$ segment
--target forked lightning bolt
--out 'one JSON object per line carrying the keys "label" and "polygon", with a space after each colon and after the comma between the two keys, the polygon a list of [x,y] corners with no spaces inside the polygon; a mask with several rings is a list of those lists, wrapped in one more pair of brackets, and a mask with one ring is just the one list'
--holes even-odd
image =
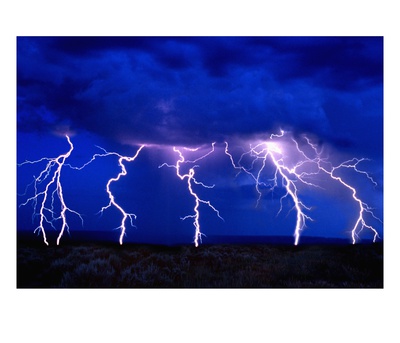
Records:
{"label": "forked lightning bolt", "polygon": [[[285,165],[281,149],[277,143],[273,142],[263,142],[258,144],[254,147],[250,146],[250,150],[242,154],[237,164],[235,163],[232,155],[229,151],[229,145],[225,141],[225,152],[229,157],[234,168],[243,171],[254,179],[256,186],[256,190],[258,194],[257,207],[261,199],[262,193],[260,189],[260,185],[267,186],[272,190],[278,186],[278,177],[280,177],[281,183],[287,193],[280,198],[280,209],[277,214],[281,212],[283,204],[282,203],[283,199],[289,196],[294,203],[294,208],[296,211],[296,223],[294,233],[295,240],[294,244],[298,245],[301,231],[306,227],[306,220],[312,220],[312,218],[305,213],[305,210],[310,210],[299,198],[298,193],[298,189],[295,183],[297,180],[309,184],[303,179],[303,175],[297,173],[296,167],[290,168]],[[274,177],[269,182],[269,184],[261,181],[261,177],[266,165],[268,158],[275,168]],[[245,168],[241,162],[247,154],[251,158],[251,163],[249,168]],[[251,171],[256,167],[256,162],[260,160],[262,165],[254,172]],[[271,135],[271,137],[282,137],[284,133],[282,131],[281,135]]]}
{"label": "forked lightning bolt", "polygon": [[[360,162],[367,159],[354,159],[346,161],[335,167],[324,158],[321,157],[321,152],[318,152],[316,145],[312,144],[311,140],[304,136],[304,138],[314,154],[311,158],[300,148],[298,143],[293,137],[291,140],[297,150],[298,154],[301,158],[294,166],[290,166],[285,160],[283,146],[288,143],[280,144],[279,139],[284,137],[286,133],[282,129],[280,134],[274,134],[270,135],[270,140],[259,143],[241,155],[237,163],[229,151],[229,145],[225,141],[225,153],[230,159],[232,166],[240,172],[244,172],[254,180],[257,193],[258,193],[257,207],[261,199],[262,193],[259,186],[266,187],[273,191],[278,185],[278,175],[287,194],[281,197],[279,214],[282,209],[282,200],[289,195],[294,203],[294,208],[296,211],[296,221],[294,233],[295,240],[294,243],[296,246],[299,242],[300,235],[306,226],[306,220],[312,221],[311,217],[305,213],[305,210],[311,210],[311,208],[304,205],[302,201],[299,199],[297,183],[301,183],[308,186],[322,188],[317,183],[317,174],[324,173],[351,191],[352,197],[359,206],[358,216],[355,225],[351,231],[352,241],[355,244],[360,233],[365,228],[370,229],[374,235],[374,243],[379,236],[377,230],[371,225],[367,224],[365,214],[367,213],[380,222],[381,220],[375,216],[371,208],[357,196],[357,190],[336,173],[339,169],[348,168],[353,170],[357,173],[364,174],[375,186],[377,184],[368,173],[357,168]],[[266,182],[262,181],[261,178],[267,164],[268,159],[275,168],[274,177]],[[245,167],[243,161],[247,158],[251,160],[250,166]],[[261,161],[261,165],[257,168],[257,161]],[[313,182],[307,181],[313,178]]]}
{"label": "forked lightning bolt", "polygon": [[176,175],[182,180],[187,179],[187,185],[190,195],[195,199],[195,205],[193,209],[194,214],[183,217],[180,219],[185,220],[189,218],[193,218],[193,224],[195,228],[194,243],[197,248],[203,234],[201,231],[200,220],[200,214],[199,207],[201,203],[206,205],[212,209],[217,215],[221,220],[224,220],[220,215],[219,211],[208,201],[201,199],[198,195],[193,188],[193,184],[199,185],[206,188],[213,188],[215,185],[208,186],[203,183],[196,180],[194,176],[195,176],[195,169],[199,165],[193,165],[186,174],[181,174],[181,164],[187,163],[194,164],[201,160],[205,158],[209,155],[214,152],[215,143],[212,143],[212,149],[207,153],[193,160],[185,160],[182,150],[193,152],[200,150],[197,148],[192,149],[184,147],[181,150],[175,147],[174,146],[173,151],[179,154],[179,158],[175,165],[170,165],[166,163],[159,166],[159,168],[165,166],[176,169]]}
{"label": "forked lightning bolt", "polygon": [[117,156],[118,158],[118,165],[120,166],[121,170],[116,177],[109,179],[106,185],[106,191],[108,195],[109,199],[109,203],[105,206],[102,207],[99,213],[103,214],[105,210],[113,206],[122,214],[121,225],[115,229],[121,229],[119,240],[120,245],[124,244],[123,243],[123,239],[126,233],[126,222],[129,217],[131,226],[134,227],[133,220],[137,218],[136,214],[132,213],[128,213],[116,202],[115,197],[111,190],[111,184],[118,181],[121,177],[127,175],[126,166],[125,168],[124,162],[131,162],[135,160],[138,156],[140,152],[146,145],[141,145],[138,149],[135,155],[131,157],[121,155],[115,152],[108,152],[100,147],[98,147],[105,152],[101,154],[93,154],[92,159],[80,167],[71,167],[71,168],[80,170],[84,168],[91,163],[98,157]]}
{"label": "forked lightning bolt", "polygon": [[360,233],[365,228],[369,229],[374,233],[373,242],[380,238],[376,229],[371,225],[367,224],[365,214],[368,213],[375,219],[382,222],[373,212],[373,209],[358,197],[356,188],[352,186],[341,177],[335,174],[341,169],[350,169],[360,174],[364,174],[376,187],[378,185],[368,173],[357,168],[359,164],[367,159],[363,158],[359,159],[355,158],[344,162],[336,166],[334,166],[321,157],[321,152],[318,152],[316,146],[312,144],[310,140],[306,137],[304,137],[309,145],[315,153],[315,157],[311,159],[307,156],[303,150],[302,151],[296,141],[296,146],[298,150],[304,157],[307,160],[317,164],[318,170],[329,175],[329,177],[338,182],[351,191],[352,197],[358,205],[359,209],[357,219],[351,231],[351,235],[353,244],[356,243]]}
{"label": "forked lightning bolt", "polygon": [[[69,226],[67,222],[67,211],[76,215],[81,219],[83,226],[83,220],[81,214],[69,208],[65,203],[61,178],[61,173],[64,166],[66,166],[65,162],[71,154],[74,148],[69,136],[65,135],[70,148],[66,153],[53,158],[45,157],[35,161],[28,161],[18,164],[18,166],[29,164],[36,164],[42,162],[47,161],[45,169],[41,171],[38,177],[34,176],[33,185],[35,194],[19,206],[27,205],[29,203],[33,204],[34,211],[33,218],[37,215],[39,216],[39,224],[34,231],[41,233],[45,244],[49,245],[47,239],[45,225],[47,224],[56,230],[55,223],[57,220],[61,220],[61,228],[57,240],[57,245],[59,245],[61,238],[66,230],[69,231]],[[60,204],[60,212],[58,216],[56,213],[55,204],[57,198]],[[44,184],[44,189],[40,192],[38,188],[42,184]],[[39,207],[38,214],[36,211],[39,202]]]}

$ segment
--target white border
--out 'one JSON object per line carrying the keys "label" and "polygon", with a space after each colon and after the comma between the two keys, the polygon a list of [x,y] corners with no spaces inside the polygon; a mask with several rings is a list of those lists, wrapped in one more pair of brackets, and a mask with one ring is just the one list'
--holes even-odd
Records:
{"label": "white border", "polygon": [[[398,97],[399,58],[395,1],[391,6],[375,3],[367,4],[357,1],[282,1],[273,3],[260,1],[230,2],[205,1],[197,2],[181,1],[111,2],[82,0],[65,2],[45,1],[26,1],[2,2],[0,12],[2,52],[1,57],[1,93],[3,101],[1,147],[1,155],[4,159],[2,178],[6,187],[2,207],[7,215],[2,233],[1,266],[2,270],[1,295],[2,341],[28,342],[79,341],[104,342],[134,339],[140,342],[166,340],[180,342],[209,340],[214,341],[284,341],[331,342],[356,340],[360,342],[395,341],[399,334],[392,309],[396,310],[399,304],[397,266],[398,256],[396,244],[399,238],[395,217],[398,212],[398,187],[396,170],[399,144],[395,141],[397,130],[395,118],[399,114]],[[376,35],[385,37],[385,223],[385,290],[132,290],[34,290],[15,290],[15,140],[15,37],[19,35],[311,35]]]}

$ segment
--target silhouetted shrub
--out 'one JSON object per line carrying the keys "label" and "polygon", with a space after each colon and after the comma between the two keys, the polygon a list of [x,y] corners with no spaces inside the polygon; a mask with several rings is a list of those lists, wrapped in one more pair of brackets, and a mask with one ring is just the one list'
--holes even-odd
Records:
{"label": "silhouetted shrub", "polygon": [[114,245],[88,244],[53,247],[32,246],[26,243],[17,246],[17,288],[48,288],[52,287],[75,288],[183,288],[237,288],[359,288],[366,287],[383,288],[383,244],[369,244],[354,246],[314,245],[306,246],[242,245],[230,245],[167,247],[144,245],[129,245],[118,246]]}

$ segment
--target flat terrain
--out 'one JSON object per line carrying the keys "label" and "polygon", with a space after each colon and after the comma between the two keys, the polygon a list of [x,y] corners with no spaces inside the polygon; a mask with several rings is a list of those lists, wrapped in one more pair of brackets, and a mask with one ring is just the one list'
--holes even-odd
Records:
{"label": "flat terrain", "polygon": [[58,246],[46,246],[42,243],[27,241],[17,241],[17,288],[245,288],[383,288],[383,243],[348,245],[311,244],[298,246],[257,244],[241,245],[202,245],[197,248],[191,245],[174,247],[150,245],[125,244],[121,246],[116,243],[70,243]]}

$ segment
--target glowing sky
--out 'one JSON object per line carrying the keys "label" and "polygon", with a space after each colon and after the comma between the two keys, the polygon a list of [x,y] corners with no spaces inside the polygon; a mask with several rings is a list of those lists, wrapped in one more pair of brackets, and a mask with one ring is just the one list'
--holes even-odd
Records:
{"label": "glowing sky", "polygon": [[[69,146],[64,134],[68,133],[75,147],[68,163],[79,167],[102,151],[96,146],[132,157],[141,143],[147,145],[135,161],[125,163],[128,174],[112,186],[116,197],[126,210],[137,214],[136,229],[127,229],[128,241],[173,242],[192,242],[194,233],[193,224],[180,219],[193,211],[193,199],[172,168],[157,168],[164,163],[175,164],[179,157],[172,146],[201,147],[199,154],[208,151],[212,143],[216,142],[214,153],[198,163],[195,178],[214,188],[201,188],[201,197],[210,201],[221,212],[222,222],[211,209],[203,208],[201,223],[205,235],[293,235],[295,213],[288,199],[278,216],[283,188],[263,193],[259,206],[254,181],[242,173],[238,176],[224,150],[226,140],[237,158],[247,149],[282,129],[291,133],[284,145],[288,162],[294,148],[292,137],[304,141],[304,133],[314,141],[334,165],[353,158],[369,158],[359,165],[377,181],[376,186],[363,175],[348,172],[345,176],[359,191],[364,201],[374,208],[377,216],[383,220],[383,37],[89,37],[17,37],[17,161],[35,160],[45,156],[54,157],[68,151]],[[96,230],[111,231],[119,225],[120,213],[111,209],[101,216],[95,214],[108,203],[106,182],[120,172],[116,155],[98,159],[81,171],[66,169],[63,173],[64,194],[70,207],[82,214],[84,221],[83,229],[78,218],[71,217],[70,230]],[[315,220],[307,224],[304,235],[350,238],[349,232],[357,218],[357,207],[347,190],[325,180],[321,180],[324,190],[305,186],[300,197],[312,208],[308,214]],[[24,166],[18,168],[18,192],[23,193],[26,187],[44,166]],[[32,207],[18,207],[18,230],[34,230],[38,223],[32,223]],[[383,224],[373,221],[379,233],[383,238]],[[27,198],[18,197],[18,205]],[[367,231],[364,238],[371,238]]]}

